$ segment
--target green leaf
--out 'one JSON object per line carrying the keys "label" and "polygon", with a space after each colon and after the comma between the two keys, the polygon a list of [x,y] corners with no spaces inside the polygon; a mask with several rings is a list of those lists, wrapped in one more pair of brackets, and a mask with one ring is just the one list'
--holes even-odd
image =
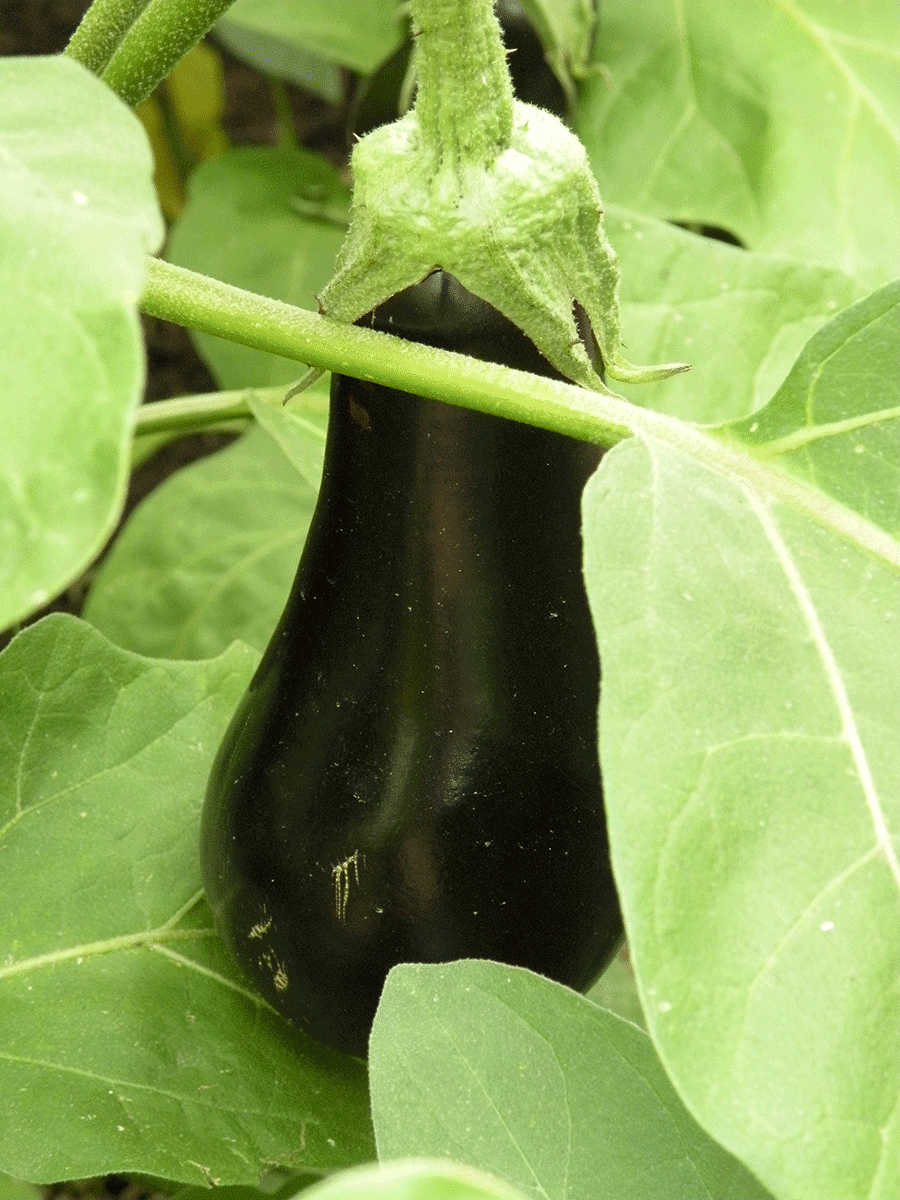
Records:
{"label": "green leaf", "polygon": [[216,40],[232,54],[267,76],[294,84],[334,105],[341,104],[345,88],[343,71],[337,64],[309,52],[295,38],[279,36],[261,28],[256,28],[226,16],[217,23],[215,29]]}
{"label": "green leaf", "polygon": [[371,1035],[369,1060],[373,1119],[381,1159],[417,1153],[454,1158],[497,1175],[530,1196],[551,1200],[702,1200],[721,1195],[733,1200],[763,1200],[766,1194],[739,1165],[702,1133],[676,1097],[646,1035],[571,991],[524,970],[486,962],[466,961],[443,965],[400,965],[389,974]]}
{"label": "green leaf", "polygon": [[614,208],[607,214],[607,232],[620,260],[622,332],[627,357],[640,362],[688,361],[692,371],[645,387],[617,385],[617,389],[633,403],[697,423],[719,423],[751,413],[767,402],[784,379],[809,337],[825,322],[865,293],[865,287],[841,272],[786,259],[751,253],[718,241],[683,232],[670,224]]}
{"label": "green leaf", "polygon": [[525,1200],[522,1194],[497,1178],[463,1165],[444,1161],[411,1158],[399,1161],[358,1167],[339,1173],[316,1185],[303,1194],[313,1200]]}
{"label": "green leaf", "polygon": [[[307,308],[316,309],[316,294],[328,280],[346,228],[327,218],[328,211],[344,212],[349,204],[349,193],[334,168],[318,157],[298,148],[239,148],[202,164],[190,178],[187,205],[173,230],[166,252],[171,262],[253,291]],[[223,388],[292,383],[298,377],[298,364],[201,334],[196,343]],[[300,211],[302,206],[320,207],[326,215],[318,219]]]}
{"label": "green leaf", "polygon": [[597,12],[594,0],[523,0],[522,6],[539,34],[548,58],[561,78],[566,78],[569,72],[577,78],[583,77],[590,59],[593,37],[597,21]]}
{"label": "green leaf", "polygon": [[613,860],[644,1011],[655,1043],[683,1099],[708,1131],[750,1167],[780,1200],[893,1200],[900,1192],[900,760],[895,717],[900,708],[900,654],[894,628],[900,616],[897,558],[886,562],[830,525],[828,509],[803,513],[765,491],[765,478],[740,480],[651,438],[623,443],[610,452],[585,492],[585,571],[604,670],[600,717],[602,767]]}
{"label": "green leaf", "polygon": [[323,429],[308,418],[305,427],[286,415],[291,423],[303,474],[287,458],[264,430],[256,428],[222,451],[178,471],[155,490],[134,510],[95,576],[84,610],[84,617],[124,649],[165,658],[206,658],[222,652],[236,638],[262,651],[266,645],[287,599],[316,499],[324,438]]}
{"label": "green leaf", "polygon": [[[275,441],[315,496],[319,488],[328,420],[327,410],[331,376],[323,376],[302,392],[303,412],[266,403],[251,394],[249,406],[259,424]],[[324,410],[321,414],[313,410],[311,402],[314,398],[323,400]]]}
{"label": "green leaf", "polygon": [[73,581],[100,549],[121,511],[127,478],[131,417],[143,383],[143,355],[135,307],[145,276],[146,253],[157,247],[163,232],[153,190],[151,157],[140,122],[99,82],[74,60],[59,58],[2,59],[0,70],[0,286],[5,314],[0,331],[0,422],[16,436],[3,438],[0,461],[0,629],[35,610]]}
{"label": "green leaf", "polygon": [[808,480],[895,536],[900,534],[900,378],[897,355],[900,339],[900,281],[890,284],[844,312],[812,338],[789,375],[769,404],[752,418],[729,427],[728,433],[785,469]]}
{"label": "green leaf", "polygon": [[844,6],[829,0],[802,0],[778,5],[762,0],[724,5],[715,0],[688,0],[675,7],[667,0],[649,0],[637,6],[626,0],[604,0],[595,53],[599,69],[583,93],[577,129],[587,147],[606,200],[665,218],[725,227],[755,249],[831,265],[876,284],[894,277],[900,248],[896,198],[900,190],[900,90],[897,85],[900,8],[877,0]]}
{"label": "green leaf", "polygon": [[401,38],[401,28],[397,21],[396,6],[388,0],[330,0],[329,4],[299,3],[294,0],[236,0],[228,12],[227,23],[234,30],[237,26],[272,37],[322,58],[363,74],[369,74],[396,46]]}
{"label": "green leaf", "polygon": [[213,752],[253,667],[256,655],[237,645],[219,659],[199,664],[149,661],[117,650],[82,621],[55,615],[15,637],[0,659],[0,703],[4,716],[0,756],[0,910],[4,915],[4,955],[0,968],[0,1167],[15,1176],[40,1181],[117,1172],[141,1172],[184,1182],[256,1183],[266,1163],[323,1172],[372,1155],[364,1070],[353,1060],[324,1051],[293,1032],[247,989],[227,959],[202,898],[197,849],[200,806]]}

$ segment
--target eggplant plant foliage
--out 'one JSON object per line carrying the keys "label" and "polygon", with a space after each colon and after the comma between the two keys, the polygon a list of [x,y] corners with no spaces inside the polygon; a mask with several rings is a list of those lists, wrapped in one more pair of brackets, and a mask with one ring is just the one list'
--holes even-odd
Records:
{"label": "eggplant plant foliage", "polygon": [[[605,205],[604,233],[618,260],[621,343],[629,361],[692,363],[691,372],[611,394],[394,339],[318,314],[316,300],[333,274],[351,194],[333,164],[294,143],[232,148],[193,169],[165,248],[147,135],[132,109],[227,8],[210,0],[98,0],[69,55],[0,60],[0,414],[0,626],[15,633],[0,657],[0,1165],[10,1195],[58,1180],[117,1173],[154,1177],[170,1196],[225,1185],[247,1200],[267,1194],[510,1197],[699,1200],[895,1200],[900,1193],[900,575],[900,94],[895,86],[900,15],[886,0],[717,3],[603,0],[590,63],[583,64],[589,5],[530,0],[524,7],[579,90],[573,121]],[[387,979],[365,1061],[322,1048],[281,1021],[229,962],[202,895],[196,842],[204,786],[216,748],[283,607],[315,500],[322,460],[325,402],[320,383],[281,401],[308,366],[552,429],[608,449],[582,497],[584,572],[603,670],[598,725],[611,854],[630,950],[585,998],[530,972],[483,961],[398,966]],[[333,0],[328,5],[239,0],[228,16],[228,42],[276,77],[285,59],[313,80],[380,57],[366,41],[392,28],[390,0]],[[144,407],[140,311],[189,325],[220,390]],[[173,474],[118,528],[131,466],[180,434],[213,426],[241,434],[226,450]],[[77,580],[91,583],[81,616],[35,616]]]}

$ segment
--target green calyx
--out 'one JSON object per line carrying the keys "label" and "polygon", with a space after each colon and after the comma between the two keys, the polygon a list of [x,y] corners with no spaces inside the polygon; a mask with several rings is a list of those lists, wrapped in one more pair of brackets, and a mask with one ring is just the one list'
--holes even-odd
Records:
{"label": "green calyx", "polygon": [[352,156],[354,191],[350,226],[333,278],[320,297],[322,314],[350,323],[441,267],[523,330],[552,364],[568,379],[599,392],[607,391],[580,340],[573,315],[573,302],[580,304],[589,319],[607,375],[628,382],[657,379],[687,368],[679,363],[647,368],[632,367],[620,356],[617,259],[603,231],[601,197],[582,144],[556,116],[513,99],[501,36],[490,0],[412,0],[419,88],[414,109],[400,120],[375,130],[357,143]]}

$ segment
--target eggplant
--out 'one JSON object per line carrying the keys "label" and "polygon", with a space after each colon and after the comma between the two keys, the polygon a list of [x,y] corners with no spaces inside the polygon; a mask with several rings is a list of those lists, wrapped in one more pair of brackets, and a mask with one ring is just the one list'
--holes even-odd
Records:
{"label": "eggplant", "polygon": [[[477,957],[519,965],[583,991],[593,983],[621,943],[622,923],[610,865],[597,752],[598,658],[581,570],[580,495],[602,452],[562,435],[349,378],[334,376],[321,492],[286,609],[215,759],[202,814],[202,875],[217,927],[235,961],[278,1012],[322,1043],[363,1056],[383,982],[393,964]],[[381,304],[364,322],[398,336],[549,376],[559,377],[521,330],[443,271]]]}

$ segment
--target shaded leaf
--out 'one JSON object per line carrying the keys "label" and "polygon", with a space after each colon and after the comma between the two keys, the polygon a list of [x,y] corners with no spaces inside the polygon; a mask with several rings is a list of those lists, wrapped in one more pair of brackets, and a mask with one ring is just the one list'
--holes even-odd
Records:
{"label": "shaded leaf", "polygon": [[643,1028],[645,1023],[633,971],[627,953],[627,949],[623,949],[611,963],[587,994],[592,1002]]}

